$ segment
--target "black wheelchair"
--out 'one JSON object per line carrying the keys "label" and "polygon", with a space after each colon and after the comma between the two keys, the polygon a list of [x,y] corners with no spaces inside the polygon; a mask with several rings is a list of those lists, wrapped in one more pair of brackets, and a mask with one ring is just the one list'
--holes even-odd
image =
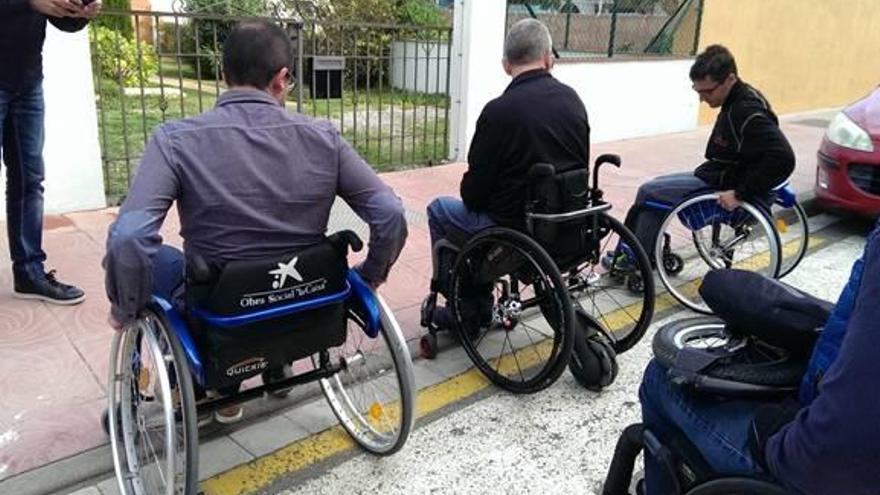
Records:
{"label": "black wheelchair", "polygon": [[[414,422],[415,383],[409,352],[402,333],[388,306],[347,264],[348,249],[361,250],[362,244],[355,234],[348,231],[335,234],[319,244],[282,257],[213,264],[196,257],[187,259],[186,308],[180,308],[157,296],[136,321],[113,339],[108,392],[109,405],[107,421],[118,484],[121,494],[197,494],[198,472],[198,415],[308,382],[319,381],[325,397],[343,427],[362,448],[374,454],[389,455],[403,447]],[[262,374],[264,385],[239,392],[241,381]],[[217,390],[224,393],[217,398],[196,401],[200,391]],[[293,372],[272,378],[269,372],[291,364]]]}
{"label": "black wheelchair", "polygon": [[[469,237],[464,235],[438,242],[433,248],[434,262],[431,290],[422,307],[421,324],[428,329],[421,341],[422,356],[431,359],[437,355],[439,329],[432,318],[441,294],[455,319],[456,336],[477,368],[493,383],[513,393],[531,393],[547,387],[561,375],[567,364],[581,384],[600,388],[610,383],[616,374],[616,354],[630,349],[644,334],[654,314],[654,282],[648,257],[633,234],[607,212],[611,209],[598,185],[598,171],[605,162],[620,167],[620,157],[604,154],[596,159],[590,188],[588,168],[560,171],[550,164],[536,164],[530,169],[524,230],[495,226]],[[618,259],[606,254],[623,245],[631,256]]]}
{"label": "black wheelchair", "polygon": [[707,314],[711,312],[699,295],[698,290],[701,279],[708,271],[727,268],[737,268],[752,271],[773,278],[783,278],[798,265],[808,249],[809,229],[806,213],[796,199],[795,193],[787,182],[774,189],[767,205],[746,202],[734,211],[727,211],[717,204],[717,193],[698,194],[674,205],[648,201],[647,207],[667,212],[653,247],[654,260],[660,280],[674,298],[692,310]]}
{"label": "black wheelchair", "polygon": [[[666,370],[672,382],[694,394],[708,394],[722,397],[747,398],[771,401],[795,396],[807,365],[806,357],[787,349],[769,344],[751,335],[731,330],[722,320],[712,317],[694,317],[672,322],[659,329],[653,340],[654,356]],[[636,459],[642,451],[663,466],[674,486],[673,495],[723,495],[727,494],[768,495],[787,494],[786,490],[770,478],[757,476],[727,475],[713,471],[694,445],[679,431],[670,438],[663,438],[640,423],[625,428],[619,439],[603,490],[603,495],[625,495],[629,493]]]}

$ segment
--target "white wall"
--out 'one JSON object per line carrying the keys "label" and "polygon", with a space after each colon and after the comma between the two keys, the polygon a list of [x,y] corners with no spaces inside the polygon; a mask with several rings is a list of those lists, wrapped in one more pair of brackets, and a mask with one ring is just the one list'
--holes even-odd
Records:
{"label": "white wall", "polygon": [[688,74],[692,60],[678,60],[613,61],[582,63],[561,63],[556,65],[553,72],[555,77],[576,90],[586,106],[591,126],[591,142],[599,142],[690,130],[697,128],[699,101],[692,89]]}
{"label": "white wall", "polygon": [[[691,89],[688,71],[692,61],[688,59],[670,60],[612,60],[597,62],[557,62],[553,72],[555,77],[576,90],[584,102],[590,118],[592,142],[598,142],[696,129],[698,116],[698,98]],[[501,66],[505,32],[506,0],[456,0],[453,39],[453,61],[451,89],[450,156],[456,161],[466,161],[468,147],[481,109],[490,100],[503,92],[509,81]]]}
{"label": "white wall", "polygon": [[447,69],[450,50],[448,43],[443,43],[424,41],[394,41],[392,45],[392,87],[423,93],[447,93]]}
{"label": "white wall", "polygon": [[[73,34],[60,32],[49,25],[44,50],[45,144],[44,149],[45,171],[44,212],[49,213],[59,213],[77,210],[105,207],[105,201],[93,85],[88,38],[85,30]],[[5,202],[0,202],[4,211],[5,219]]]}

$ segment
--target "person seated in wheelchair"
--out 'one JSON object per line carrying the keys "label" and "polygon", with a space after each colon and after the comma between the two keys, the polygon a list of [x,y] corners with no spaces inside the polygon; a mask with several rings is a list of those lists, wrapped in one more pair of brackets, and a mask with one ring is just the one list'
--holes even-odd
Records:
{"label": "person seated in wheelchair", "polygon": [[[757,476],[771,479],[793,494],[880,494],[880,471],[876,468],[880,455],[880,389],[875,384],[880,371],[877,358],[880,352],[880,335],[877,331],[880,311],[880,226],[879,221],[868,237],[862,258],[854,264],[850,278],[812,349],[796,398],[791,396],[773,401],[727,397],[684,390],[671,380],[670,372],[653,359],[647,366],[640,391],[644,427],[665,442],[683,435],[711,471],[719,476]],[[646,454],[644,488],[646,494],[674,494],[670,473],[658,459]]]}
{"label": "person seated in wheelchair", "polygon": [[730,212],[747,200],[769,208],[772,189],[782,183],[794,171],[795,159],[791,146],[779,127],[777,118],[766,98],[756,89],[739,78],[735,59],[728,49],[720,45],[711,45],[698,55],[690,70],[693,90],[712,108],[720,108],[705,151],[706,161],[691,172],[674,173],[654,178],[639,187],[634,203],[627,213],[624,223],[637,237],[653,262],[655,241],[667,210],[651,207],[651,203],[674,207],[688,197],[701,192],[718,191],[718,203]]}
{"label": "person seated in wheelchair", "polygon": [[[460,246],[472,235],[484,229],[497,225],[524,230],[529,168],[538,163],[552,164],[558,172],[587,166],[589,158],[589,139],[590,129],[586,109],[575,91],[550,75],[554,62],[549,31],[543,23],[534,19],[525,19],[514,24],[508,32],[504,44],[503,69],[513,79],[502,95],[489,102],[483,109],[478,119],[468,155],[468,168],[460,184],[460,198],[440,197],[428,204],[427,213],[432,247],[443,239]],[[481,294],[466,304],[483,325],[491,319],[491,303]],[[453,325],[451,314],[445,306],[434,311],[434,323],[440,328],[450,329]]]}
{"label": "person seated in wheelchair", "polygon": [[[134,321],[155,293],[182,309],[185,304],[185,267],[192,259],[213,267],[232,261],[263,259],[299,251],[324,241],[332,204],[338,195],[370,226],[369,251],[364,262],[355,269],[373,289],[384,282],[408,235],[401,201],[330,123],[285,111],[293,54],[291,40],[279,26],[265,22],[245,21],[234,27],[224,45],[223,70],[228,89],[218,98],[215,108],[195,117],[160,125],[152,135],[116,221],[110,226],[104,263],[107,295],[111,305],[109,323],[118,331]],[[180,221],[183,251],[163,244],[159,232],[168,211],[175,202]],[[299,276],[294,261],[278,268],[277,283],[289,284]],[[240,407],[218,411],[214,419],[230,421],[240,417]],[[274,370],[275,377],[288,370]]]}

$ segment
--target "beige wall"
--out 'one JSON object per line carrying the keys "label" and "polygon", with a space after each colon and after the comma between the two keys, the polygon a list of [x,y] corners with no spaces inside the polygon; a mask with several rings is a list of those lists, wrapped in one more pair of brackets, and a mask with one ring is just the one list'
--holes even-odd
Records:
{"label": "beige wall", "polygon": [[[880,84],[880,0],[705,0],[699,48],[715,43],[727,45],[735,55],[741,77],[761,90],[779,114],[841,106],[858,98]],[[710,122],[715,114],[702,105],[700,123]]]}

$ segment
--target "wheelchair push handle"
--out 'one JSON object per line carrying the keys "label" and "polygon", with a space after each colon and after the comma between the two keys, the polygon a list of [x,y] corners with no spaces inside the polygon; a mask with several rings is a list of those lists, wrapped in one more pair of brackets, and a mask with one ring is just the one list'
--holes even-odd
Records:
{"label": "wheelchair push handle", "polygon": [[618,168],[620,168],[622,162],[620,156],[616,154],[603,154],[596,158],[594,165],[592,181],[593,187],[594,189],[598,189],[598,182],[599,170],[602,164],[608,163],[613,165]]}
{"label": "wheelchair push handle", "polygon": [[350,230],[342,230],[331,235],[327,238],[336,249],[347,252],[349,248],[354,252],[360,252],[363,248],[363,242],[356,233]]}

